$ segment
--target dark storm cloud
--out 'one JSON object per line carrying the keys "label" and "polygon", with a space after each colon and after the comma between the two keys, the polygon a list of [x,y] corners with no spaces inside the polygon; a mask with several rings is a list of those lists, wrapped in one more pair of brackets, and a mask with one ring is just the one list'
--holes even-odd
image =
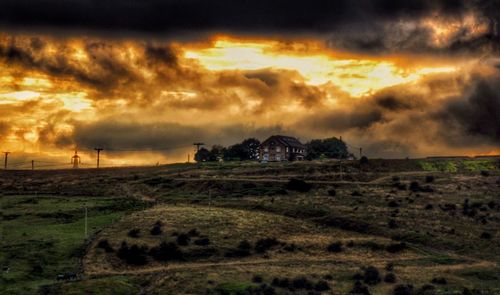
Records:
{"label": "dark storm cloud", "polygon": [[56,142],[60,146],[74,145],[80,148],[92,149],[94,147],[99,146],[105,148],[108,152],[119,151],[152,150],[166,151],[175,148],[186,148],[192,146],[193,142],[200,141],[204,142],[209,146],[215,144],[219,144],[230,145],[238,142],[247,137],[251,137],[264,138],[272,134],[278,134],[284,130],[281,126],[256,127],[249,125],[238,124],[223,126],[192,126],[175,123],[158,123],[144,124],[133,122],[124,122],[104,120],[93,123],[76,122],[74,126],[74,132],[70,135],[60,135]]}
{"label": "dark storm cloud", "polygon": [[500,77],[496,76],[495,79],[476,78],[472,87],[467,93],[460,97],[453,98],[444,106],[442,110],[434,115],[438,120],[444,121],[443,129],[452,128],[458,128],[468,135],[477,136],[488,139],[492,142],[500,144],[500,85],[498,82]]}

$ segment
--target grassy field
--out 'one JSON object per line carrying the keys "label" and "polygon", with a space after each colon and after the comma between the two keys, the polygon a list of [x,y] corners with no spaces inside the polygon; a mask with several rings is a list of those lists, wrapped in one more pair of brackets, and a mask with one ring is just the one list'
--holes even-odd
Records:
{"label": "grassy field", "polygon": [[[500,294],[499,240],[500,210],[500,176],[498,160],[444,159],[417,160],[371,160],[364,166],[355,161],[341,163],[334,161],[259,164],[250,162],[189,164],[180,164],[157,167],[45,172],[17,171],[2,172],[0,182],[2,223],[1,294],[217,294],[350,294],[423,294]],[[78,280],[55,281],[56,275],[66,273],[77,273]],[[84,234],[84,205],[88,208],[89,239]]]}

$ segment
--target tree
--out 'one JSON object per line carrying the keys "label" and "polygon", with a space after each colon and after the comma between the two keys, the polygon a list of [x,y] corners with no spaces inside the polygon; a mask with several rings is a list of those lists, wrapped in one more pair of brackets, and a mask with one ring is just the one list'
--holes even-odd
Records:
{"label": "tree", "polygon": [[249,138],[244,140],[241,144],[245,153],[244,158],[246,160],[254,160],[258,159],[259,149],[260,145],[260,141],[257,139],[253,138]]}
{"label": "tree", "polygon": [[224,157],[224,154],[226,150],[226,148],[220,145],[214,145],[210,151],[208,157],[207,161],[218,161]]}
{"label": "tree", "polygon": [[312,140],[306,144],[307,150],[307,159],[311,160],[316,159],[323,157],[330,158],[339,158],[344,159],[348,157],[348,153],[347,146],[343,141],[333,137],[332,138],[322,139],[318,139]]}
{"label": "tree", "polygon": [[209,158],[210,152],[205,148],[201,148],[195,155],[195,161],[200,162],[204,162],[208,160]]}

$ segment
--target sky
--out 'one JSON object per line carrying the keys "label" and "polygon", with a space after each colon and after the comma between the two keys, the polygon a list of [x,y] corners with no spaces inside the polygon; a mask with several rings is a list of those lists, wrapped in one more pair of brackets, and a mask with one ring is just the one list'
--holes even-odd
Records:
{"label": "sky", "polygon": [[353,147],[362,147],[367,157],[412,158],[440,155],[483,155],[500,153],[500,0],[481,0],[391,1],[387,0],[323,1],[145,0],[141,1],[51,0],[3,0],[0,4],[0,150],[10,152],[11,161],[21,163],[34,159],[51,163],[68,163],[75,150],[79,151],[84,165],[94,165],[96,147],[104,148],[101,161],[102,165],[161,164],[187,160],[188,153],[193,158],[193,142],[230,145],[252,136],[261,140],[273,134],[297,136],[303,142],[317,138],[340,137]]}

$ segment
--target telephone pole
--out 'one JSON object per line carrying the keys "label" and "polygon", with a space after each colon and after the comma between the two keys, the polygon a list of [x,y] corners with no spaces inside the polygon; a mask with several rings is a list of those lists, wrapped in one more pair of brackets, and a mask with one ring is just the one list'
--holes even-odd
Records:
{"label": "telephone pole", "polygon": [[360,146],[359,150],[360,158],[361,160],[362,154],[362,149]]}
{"label": "telephone pole", "polygon": [[192,145],[196,146],[196,152],[195,156],[194,157],[195,162],[198,162],[198,168],[200,168],[201,162],[200,160],[199,163],[196,159],[196,154],[199,154],[198,153],[200,149],[200,146],[202,146],[205,144],[201,142],[196,142]]}
{"label": "telephone pole", "polygon": [[100,152],[104,149],[102,148],[95,148],[94,150],[98,151],[97,152],[97,168],[99,168],[100,160]]}
{"label": "telephone pole", "polygon": [[36,161],[32,160],[31,162],[32,170],[33,172],[34,168],[34,162]]}
{"label": "telephone pole", "polygon": [[5,154],[4,163],[4,169],[7,170],[8,158],[8,154],[9,156],[10,152],[2,152]]}

